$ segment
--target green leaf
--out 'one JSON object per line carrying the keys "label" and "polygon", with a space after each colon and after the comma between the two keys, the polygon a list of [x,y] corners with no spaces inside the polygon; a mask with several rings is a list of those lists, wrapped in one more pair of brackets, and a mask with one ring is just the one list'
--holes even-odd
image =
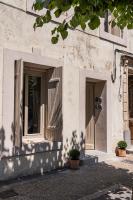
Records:
{"label": "green leaf", "polygon": [[56,36],[57,37],[52,37],[51,41],[54,45],[55,44],[58,42],[58,37]]}
{"label": "green leaf", "polygon": [[75,16],[74,15],[70,21],[70,26],[71,24],[72,28],[76,28],[79,24],[79,20],[78,17]]}
{"label": "green leaf", "polygon": [[51,20],[52,19],[51,14],[49,10],[47,10],[46,14],[42,17],[43,19],[43,23],[49,23]]}
{"label": "green leaf", "polygon": [[60,32],[63,40],[67,38],[68,34],[68,31],[64,31],[66,30]]}
{"label": "green leaf", "polygon": [[91,17],[89,24],[88,24],[91,29],[93,30],[99,27],[100,23],[100,20],[98,16],[95,15]]}
{"label": "green leaf", "polygon": [[133,29],[133,23],[129,23],[127,26],[128,29]]}
{"label": "green leaf", "polygon": [[34,25],[34,28],[38,27],[42,27],[43,25],[43,20],[42,16],[40,16],[36,18],[36,21]]}
{"label": "green leaf", "polygon": [[38,10],[39,11],[43,9],[44,8],[45,0],[36,0],[36,1],[33,5],[34,10],[37,11]]}
{"label": "green leaf", "polygon": [[[79,26],[84,30],[85,30],[86,26],[86,24],[93,30],[99,27],[100,23],[100,17],[104,17],[105,16],[105,12],[109,11],[113,14],[114,18],[111,22],[113,28],[116,24],[119,28],[124,29],[125,26],[129,29],[133,29],[133,5],[131,0],[126,0],[128,1],[122,0],[35,0],[35,2],[33,5],[34,9],[39,11],[44,9],[42,8],[46,7],[47,8],[47,12],[43,15],[36,18],[36,20],[34,24],[34,29],[38,27],[42,27],[45,23],[49,23],[53,18],[53,16],[56,17],[61,17],[61,13],[68,11],[73,12],[71,16],[66,16],[67,22],[61,22],[59,25],[58,23],[56,29],[51,31],[52,35],[53,36],[51,40],[53,43],[57,43],[59,39],[59,35],[60,36],[64,39],[68,36],[68,29],[71,28],[75,29],[75,28]],[[51,10],[54,10],[54,15],[51,15]],[[57,35],[54,36],[54,34],[59,34]]]}
{"label": "green leaf", "polygon": [[50,10],[53,10],[56,6],[56,2],[53,0],[54,1],[50,0],[48,6],[46,7]]}
{"label": "green leaf", "polygon": [[86,26],[87,25],[83,22],[80,23],[82,24],[80,24],[82,29],[85,30]]}
{"label": "green leaf", "polygon": [[53,13],[55,14],[56,18],[60,17],[60,16],[62,12],[62,10],[58,9]]}

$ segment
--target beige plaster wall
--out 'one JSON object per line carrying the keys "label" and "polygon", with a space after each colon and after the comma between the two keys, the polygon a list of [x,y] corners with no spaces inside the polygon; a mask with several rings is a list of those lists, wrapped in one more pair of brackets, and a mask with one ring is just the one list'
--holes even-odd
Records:
{"label": "beige plaster wall", "polygon": [[[88,31],[91,35],[83,33],[82,31],[70,31],[69,37],[64,41],[60,40],[58,44],[52,45],[50,40],[51,38],[50,32],[55,26],[54,22],[49,24],[40,29],[37,29],[34,33],[33,24],[35,20],[35,16],[25,12],[26,10],[26,0],[3,0],[0,4],[0,15],[1,13],[0,22],[1,31],[0,38],[0,113],[0,123],[2,128],[2,118],[4,119],[3,123],[6,124],[5,135],[5,146],[11,153],[13,145],[11,138],[11,123],[13,120],[13,113],[8,110],[3,112],[2,99],[2,80],[5,73],[3,73],[3,49],[7,48],[13,50],[30,53],[32,54],[32,49],[34,48],[38,49],[41,55],[44,56],[53,58],[63,62],[63,124],[63,148],[64,146],[63,156],[67,156],[67,151],[72,144],[71,141],[74,136],[79,144],[80,133],[84,131],[85,119],[82,111],[84,108],[84,98],[81,99],[82,95],[80,91],[85,92],[85,86],[79,84],[84,83],[85,77],[82,83],[80,74],[82,70],[91,71],[85,74],[88,78],[90,73],[94,75],[97,74],[96,78],[98,79],[100,73],[103,77],[106,73],[109,77],[101,80],[108,80],[108,84],[110,85],[110,90],[106,92],[111,92],[111,98],[107,97],[108,102],[107,107],[108,111],[107,116],[108,126],[107,139],[108,149],[115,146],[119,139],[123,137],[123,125],[122,102],[119,98],[120,78],[120,55],[117,54],[117,78],[115,84],[111,83],[111,72],[113,68],[114,50],[115,48],[124,49],[126,48],[98,38],[99,34],[98,28],[92,35],[92,31]],[[8,97],[11,95],[12,98],[9,98],[4,103],[4,107],[9,104],[9,99],[10,99],[10,109],[13,110],[13,85],[7,84],[7,87],[10,87]],[[133,37],[132,31],[130,30],[127,45],[128,45],[127,49],[131,52],[133,47],[131,38]],[[7,73],[10,72],[8,83],[10,82],[13,76],[13,68],[9,68],[9,72],[7,69]],[[9,122],[4,115],[10,118]],[[12,7],[8,5],[12,5]]]}
{"label": "beige plaster wall", "polygon": [[17,177],[35,174],[42,174],[46,172],[47,171],[53,170],[61,167],[62,166],[61,157],[61,151],[52,151],[48,152],[44,152],[33,154],[20,156],[3,158],[0,162],[0,179],[1,181],[4,180],[12,179]]}
{"label": "beige plaster wall", "polygon": [[10,6],[24,10],[26,10],[26,0],[18,0],[20,1],[16,0],[1,0],[1,3],[6,4],[4,5]]}

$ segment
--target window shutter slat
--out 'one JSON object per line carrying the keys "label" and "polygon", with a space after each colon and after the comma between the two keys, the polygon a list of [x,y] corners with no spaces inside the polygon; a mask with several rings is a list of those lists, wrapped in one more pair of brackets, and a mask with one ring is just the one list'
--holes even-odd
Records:
{"label": "window shutter slat", "polygon": [[15,132],[14,137],[15,135],[14,142],[16,147],[21,147],[22,142],[23,128],[23,61],[21,60],[17,60],[15,64],[15,88],[14,105],[14,122]]}
{"label": "window shutter slat", "polygon": [[58,67],[60,68],[53,68],[49,70],[48,71],[48,95],[47,112],[47,118],[46,133],[46,137],[48,140],[57,141],[61,141],[62,139],[62,67]]}

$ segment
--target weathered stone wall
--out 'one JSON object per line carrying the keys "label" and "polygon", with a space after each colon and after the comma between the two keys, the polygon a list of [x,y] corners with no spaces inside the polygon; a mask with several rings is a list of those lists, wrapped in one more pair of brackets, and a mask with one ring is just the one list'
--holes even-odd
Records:
{"label": "weathered stone wall", "polygon": [[[27,4],[26,0],[4,0],[0,4],[0,15],[1,13],[0,22],[1,31],[0,38],[0,112],[0,118],[1,134],[5,130],[5,135],[0,137],[2,147],[2,141],[4,137],[5,142],[4,144],[6,148],[8,147],[9,152],[11,151],[13,144],[10,138],[11,134],[7,136],[6,134],[7,130],[4,129],[2,121],[4,115],[2,106],[3,80],[4,73],[3,70],[3,49],[7,48],[13,50],[31,53],[33,49],[38,49],[41,53],[41,55],[63,61],[64,64],[63,69],[63,132],[64,150],[63,155],[65,155],[69,145],[71,145],[72,134],[77,135],[77,139],[79,138],[80,126],[84,126],[84,122],[80,122],[81,115],[79,101],[80,91],[79,93],[80,75],[80,69],[88,70],[88,69],[95,73],[98,72],[102,74],[106,73],[110,74],[108,79],[111,82],[111,73],[113,69],[114,48],[123,49],[127,48],[99,38],[99,29],[93,31],[87,30],[86,33],[79,30],[73,31],[71,30],[68,38],[64,41],[60,40],[58,44],[54,45],[51,44],[51,38],[50,31],[55,26],[54,22],[49,24],[40,29],[39,27],[34,33],[33,26],[36,17],[28,12],[26,14]],[[117,74],[115,83],[111,83],[111,89],[110,90],[111,94],[110,105],[107,109],[110,116],[110,126],[111,138],[108,142],[113,149],[118,141],[123,137],[123,108],[122,99],[120,99],[121,87],[120,72],[120,54],[117,53],[116,59],[117,63]],[[133,34],[131,30],[128,34],[128,38],[127,47],[128,51],[132,51],[133,47],[132,40]],[[8,120],[8,116],[13,114],[9,112],[7,115],[7,122],[8,130],[11,130],[11,124]],[[7,104],[11,104],[11,108],[14,102],[12,97],[11,99],[7,99]],[[9,65],[9,71],[12,70]],[[19,170],[19,174],[22,174]]]}

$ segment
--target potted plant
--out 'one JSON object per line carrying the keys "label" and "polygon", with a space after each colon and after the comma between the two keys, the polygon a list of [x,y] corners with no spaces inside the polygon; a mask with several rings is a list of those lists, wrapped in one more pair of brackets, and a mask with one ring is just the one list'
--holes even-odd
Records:
{"label": "potted plant", "polygon": [[77,149],[71,149],[69,152],[69,158],[70,168],[73,169],[78,169],[79,168],[79,164],[80,160],[79,161],[80,151]]}
{"label": "potted plant", "polygon": [[125,157],[126,156],[126,152],[127,144],[125,141],[119,141],[117,145],[118,145],[117,148],[117,150],[116,155],[120,157]]}

